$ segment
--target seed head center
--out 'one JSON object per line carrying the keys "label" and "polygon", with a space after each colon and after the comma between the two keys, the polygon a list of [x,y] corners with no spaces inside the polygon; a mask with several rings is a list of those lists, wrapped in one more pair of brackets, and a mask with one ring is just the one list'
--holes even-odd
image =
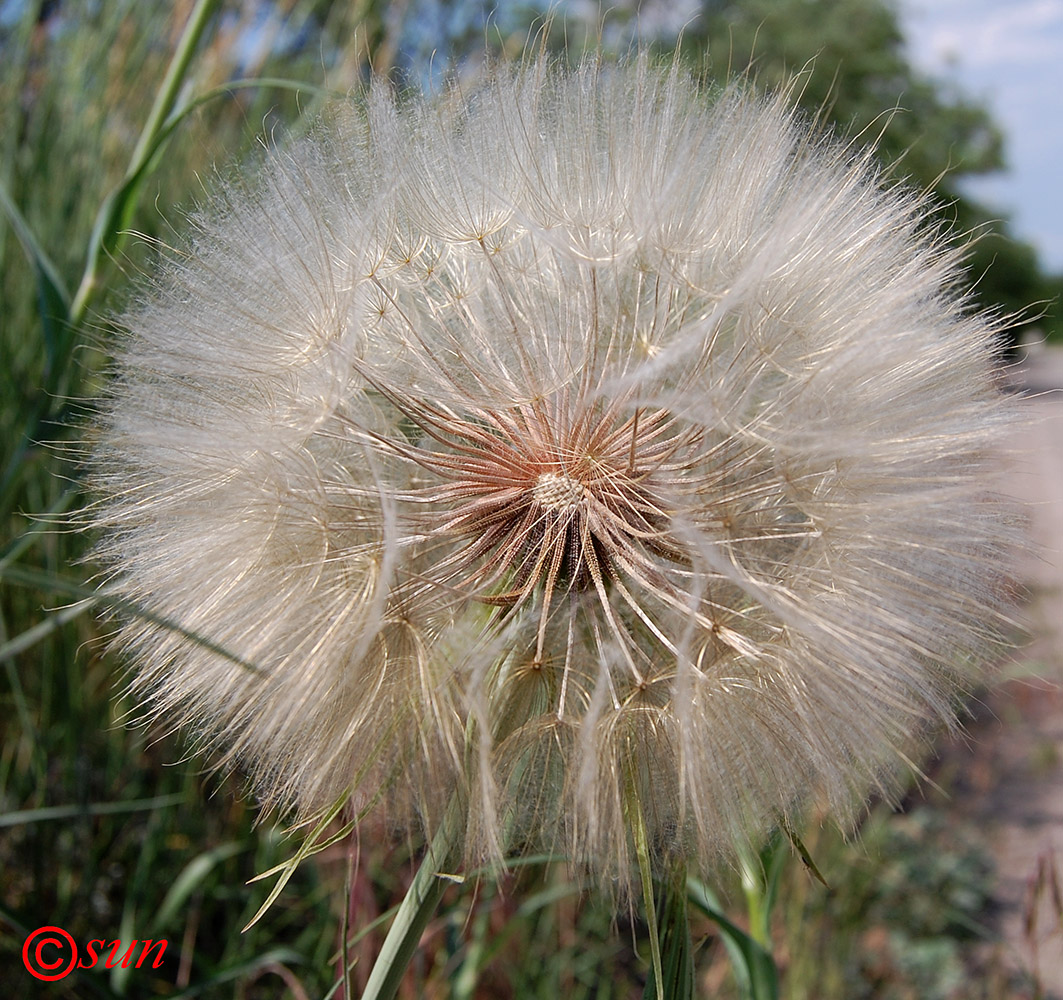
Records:
{"label": "seed head center", "polygon": [[584,485],[565,473],[546,472],[539,475],[532,490],[533,497],[540,505],[548,509],[560,511],[575,508],[584,497]]}

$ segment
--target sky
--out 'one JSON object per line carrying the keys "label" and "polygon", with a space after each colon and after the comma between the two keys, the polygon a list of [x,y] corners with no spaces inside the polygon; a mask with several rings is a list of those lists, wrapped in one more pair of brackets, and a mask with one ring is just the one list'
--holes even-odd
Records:
{"label": "sky", "polygon": [[1063,273],[1063,0],[901,0],[900,8],[912,63],[925,73],[961,87],[964,93],[986,104],[1005,133],[1008,171],[964,182],[964,192],[991,207],[1011,215],[1015,233],[1038,247],[1043,266],[1052,273]]}
{"label": "sky", "polygon": [[[1045,269],[1063,275],[1063,0],[897,0],[913,64],[931,77],[960,88],[967,95],[986,104],[1005,133],[1008,170],[981,178],[970,178],[962,184],[966,194],[1012,218],[1014,233],[1036,245]],[[697,0],[643,0],[643,8],[685,11],[684,18],[698,8]],[[0,20],[9,19],[24,6],[22,0],[0,0]],[[446,0],[424,0],[420,6],[444,11],[471,6]],[[569,0],[577,8],[581,0]]]}

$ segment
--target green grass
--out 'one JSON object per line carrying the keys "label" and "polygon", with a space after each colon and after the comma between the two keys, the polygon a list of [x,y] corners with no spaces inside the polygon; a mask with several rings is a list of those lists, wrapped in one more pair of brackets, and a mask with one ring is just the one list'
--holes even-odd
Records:
{"label": "green grass", "polygon": [[[0,87],[0,209],[0,290],[2,294],[0,436],[5,447],[0,468],[0,579],[0,714],[3,736],[0,754],[0,979],[5,995],[25,995],[36,987],[56,996],[275,995],[277,976],[294,977],[310,995],[323,995],[334,981],[342,898],[312,865],[299,870],[278,906],[251,933],[240,933],[268,892],[268,884],[245,885],[252,876],[285,860],[297,846],[269,821],[257,827],[236,780],[204,779],[176,737],[125,726],[119,666],[104,652],[107,624],[97,620],[95,602],[72,597],[91,585],[91,568],[81,564],[86,540],[53,519],[83,502],[77,488],[76,441],[86,399],[97,395],[111,337],[107,315],[120,306],[135,276],[150,269],[156,243],[167,243],[213,164],[247,155],[263,127],[280,121],[297,130],[329,84],[310,56],[285,70],[308,84],[218,89],[235,75],[231,42],[208,4],[197,5],[184,56],[174,59],[192,6],[121,2],[85,7],[72,22],[53,17],[37,24],[38,6],[31,3],[4,43]],[[166,937],[170,946],[164,968],[81,971],[45,987],[22,969],[21,944],[31,930],[50,923],[67,929],[77,941]]]}

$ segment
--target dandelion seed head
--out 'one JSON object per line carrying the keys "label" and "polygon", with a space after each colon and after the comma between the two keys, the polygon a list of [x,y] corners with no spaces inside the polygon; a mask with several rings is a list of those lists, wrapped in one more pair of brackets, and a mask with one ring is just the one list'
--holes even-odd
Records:
{"label": "dandelion seed head", "polygon": [[681,74],[636,63],[563,72],[542,63],[496,72],[469,92],[399,102],[382,87],[284,152],[271,152],[256,181],[226,190],[199,218],[191,244],[130,314],[92,460],[98,549],[111,588],[155,617],[124,619],[119,636],[149,716],[186,726],[223,765],[243,767],[264,804],[311,819],[344,794],[357,805],[385,797],[397,821],[433,827],[454,795],[464,804],[469,862],[539,847],[563,850],[589,871],[626,880],[633,866],[632,810],[637,806],[655,858],[715,863],[818,798],[844,823],[872,788],[887,791],[927,724],[952,720],[954,695],[975,679],[1001,619],[1014,518],[988,487],[1014,405],[997,389],[992,358],[998,323],[971,310],[956,290],[958,252],[929,231],[923,199],[879,183],[867,156],[812,135],[780,99],[758,99],[739,88],[706,95]]}

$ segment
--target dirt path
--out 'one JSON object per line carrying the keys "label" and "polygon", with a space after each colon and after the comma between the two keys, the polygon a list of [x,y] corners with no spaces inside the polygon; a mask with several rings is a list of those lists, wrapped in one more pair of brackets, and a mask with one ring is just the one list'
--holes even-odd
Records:
{"label": "dirt path", "polygon": [[1000,906],[999,927],[1006,945],[1008,964],[1031,973],[1042,992],[1031,994],[1045,1000],[1063,1000],[1063,660],[1063,348],[1034,347],[1014,374],[1030,396],[1032,424],[1017,438],[1005,487],[1027,504],[1034,550],[1024,562],[1023,577],[1030,589],[1028,615],[1031,640],[1016,656],[1007,680],[987,696],[985,718],[973,725],[968,759],[951,791],[958,807],[982,826],[996,860],[998,879],[995,896]]}

